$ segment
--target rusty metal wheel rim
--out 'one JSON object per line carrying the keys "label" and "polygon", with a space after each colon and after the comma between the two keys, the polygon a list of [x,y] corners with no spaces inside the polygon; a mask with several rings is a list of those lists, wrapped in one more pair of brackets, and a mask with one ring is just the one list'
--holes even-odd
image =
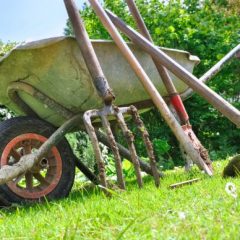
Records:
{"label": "rusty metal wheel rim", "polygon": [[[51,192],[56,187],[60,180],[62,173],[62,160],[59,152],[56,147],[53,147],[49,153],[41,159],[40,163],[34,166],[31,170],[7,183],[7,185],[10,189],[13,192],[17,195],[26,199],[38,199],[45,196]],[[5,165],[10,165],[18,162],[21,156],[31,153],[37,150],[47,139],[46,137],[33,133],[26,133],[28,134],[23,134],[16,137],[9,142],[4,149],[1,158],[1,167]]]}

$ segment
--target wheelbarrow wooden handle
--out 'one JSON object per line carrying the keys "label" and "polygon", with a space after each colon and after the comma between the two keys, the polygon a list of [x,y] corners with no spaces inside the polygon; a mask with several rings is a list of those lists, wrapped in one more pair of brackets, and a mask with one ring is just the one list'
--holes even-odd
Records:
{"label": "wheelbarrow wooden handle", "polygon": [[143,37],[136,31],[127,25],[119,18],[109,10],[106,10],[109,17],[116,27],[133,41],[141,48],[153,57],[161,64],[183,81],[189,86],[196,92],[205,99],[238,127],[240,127],[240,111],[233,106],[228,102],[198,79],[192,74],[185,69],[179,64],[157,47],[155,46],[149,41]]}
{"label": "wheelbarrow wooden handle", "polygon": [[97,57],[90,40],[81,18],[78,10],[74,1],[75,0],[64,0],[64,1],[69,17],[72,24],[76,39],[87,67],[89,71],[96,89],[97,90],[99,95],[103,98],[105,104],[110,105],[114,99],[115,98],[113,93],[109,86],[109,85],[105,77]]}

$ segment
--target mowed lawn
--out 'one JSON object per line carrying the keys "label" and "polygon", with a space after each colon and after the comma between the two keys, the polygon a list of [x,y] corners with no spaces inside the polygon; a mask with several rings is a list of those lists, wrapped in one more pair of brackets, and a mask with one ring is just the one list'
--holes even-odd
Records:
{"label": "mowed lawn", "polygon": [[[227,161],[214,162],[215,170],[215,176],[211,178],[196,170],[186,174],[181,168],[167,172],[165,177],[161,182],[161,187],[156,189],[151,178],[147,177],[144,180],[145,184],[143,189],[139,190],[135,181],[127,183],[128,190],[124,192],[115,192],[112,198],[106,198],[99,189],[87,186],[81,188],[79,183],[76,183],[71,194],[67,199],[41,204],[37,204],[30,206],[16,206],[5,210],[1,210],[0,219],[0,239],[132,239],[240,239],[240,204],[239,197],[235,198],[226,192],[225,187],[228,182],[234,183],[237,189],[237,193],[240,193],[240,179],[222,179],[221,174],[223,168],[227,163]],[[173,190],[169,189],[169,184],[197,177],[201,177],[200,181],[191,185]]]}

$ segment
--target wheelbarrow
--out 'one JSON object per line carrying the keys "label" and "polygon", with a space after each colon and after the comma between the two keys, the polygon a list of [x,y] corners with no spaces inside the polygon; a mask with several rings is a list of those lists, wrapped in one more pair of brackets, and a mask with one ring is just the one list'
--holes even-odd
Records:
{"label": "wheelbarrow", "polygon": [[[0,76],[1,89],[0,102],[19,116],[3,122],[0,126],[1,137],[2,166],[11,163],[14,158],[19,159],[24,155],[30,153],[31,149],[37,149],[55,131],[54,127],[61,127],[67,119],[79,114],[80,120],[84,112],[93,108],[101,108],[102,100],[95,89],[80,50],[77,45],[75,38],[69,37],[59,37],[28,43],[18,46],[1,59]],[[15,198],[38,199],[44,195],[52,196],[50,192],[54,189],[57,182],[61,185],[54,196],[64,196],[70,191],[74,177],[74,156],[66,140],[62,140],[54,149],[49,157],[42,160],[41,165],[32,176],[36,184],[41,183],[39,187],[32,185],[31,176],[23,175],[4,186],[4,191],[11,192]],[[116,96],[116,104],[120,106],[131,105],[136,105],[140,111],[147,111],[154,105],[131,68],[123,57],[115,44],[110,41],[91,41],[107,79]],[[162,95],[167,98],[167,93],[152,61],[149,55],[132,44],[128,44],[154,82]],[[192,72],[195,65],[199,64],[199,58],[191,55],[187,52],[173,49],[160,48],[190,72]],[[190,88],[173,75],[171,76],[179,92],[183,94]],[[52,178],[47,177],[43,178],[44,171],[49,175],[57,166],[57,171]],[[25,177],[26,185],[21,183]],[[79,125],[80,130],[85,127]],[[114,63],[110,67],[108,63]],[[48,163],[48,170],[45,169]],[[32,187],[33,192],[29,193]]]}
{"label": "wheelbarrow", "polygon": [[[103,104],[108,105],[107,98],[103,98],[101,87],[94,81],[92,73],[82,50],[79,49],[79,38],[76,33],[78,45],[75,38],[63,37],[42,40],[18,46],[0,60],[0,101],[19,116],[3,122],[0,126],[0,147],[1,157],[0,184],[6,183],[0,187],[3,201],[13,202],[36,201],[45,197],[52,199],[67,196],[71,189],[74,179],[75,164],[94,183],[99,184],[99,178],[92,173],[79,159],[77,160],[64,137],[66,133],[79,130],[85,130],[83,118],[85,112],[91,109],[101,108]],[[115,104],[123,108],[127,105],[135,105],[140,111],[147,111],[158,101],[151,98],[145,88],[138,80],[138,75],[126,57],[122,55],[121,40],[116,44],[110,41],[92,41],[87,43],[92,46],[104,74],[116,97]],[[196,79],[191,74],[195,65],[199,63],[199,58],[184,51],[162,48],[157,48],[134,32],[150,49],[147,53],[142,45],[137,46],[130,43],[124,46],[131,50],[156,88],[157,92],[168,101],[169,95],[157,70],[151,58],[154,52],[156,58],[164,59],[161,64],[169,69],[168,73],[178,93],[186,98],[192,94],[189,86],[199,91],[195,86]],[[227,116],[239,125],[239,112],[225,104],[227,110]],[[131,152],[116,142],[121,157],[131,160]],[[137,157],[141,170],[153,175],[152,167]],[[100,131],[96,129],[96,135],[101,142],[111,147],[107,137]],[[97,14],[103,10],[96,1],[90,1]],[[212,98],[216,106],[224,101],[210,92]],[[75,11],[71,0],[65,0],[68,9]],[[205,89],[208,94],[208,89],[200,84],[200,93]],[[184,82],[180,79],[192,79],[194,83]],[[227,57],[229,59],[240,49],[238,48]],[[98,126],[98,119],[94,119],[94,125]],[[112,16],[112,20],[117,25],[116,17]],[[110,21],[105,12],[103,17]],[[111,24],[112,30],[117,31]],[[213,75],[213,68],[209,73]],[[234,117],[230,118],[231,112]],[[172,59],[170,63],[166,60]],[[70,11],[69,16],[73,17]],[[159,57],[159,53],[164,55]],[[227,61],[225,60],[220,67]],[[59,127],[56,131],[55,127]]]}

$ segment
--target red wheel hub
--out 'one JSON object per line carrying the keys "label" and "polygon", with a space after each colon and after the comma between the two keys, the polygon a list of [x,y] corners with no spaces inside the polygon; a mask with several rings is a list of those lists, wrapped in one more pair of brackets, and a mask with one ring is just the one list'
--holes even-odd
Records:
{"label": "red wheel hub", "polygon": [[[14,193],[21,197],[29,199],[38,199],[50,193],[57,185],[61,177],[62,173],[62,160],[59,152],[56,147],[53,147],[45,157],[37,164],[30,170],[14,179],[10,182],[6,184]],[[37,134],[31,133],[26,133],[28,134],[23,134],[16,137],[9,142],[4,149],[1,158],[1,167],[5,165],[12,165],[18,162],[22,156],[28,154],[32,153],[38,149],[47,139],[46,137]]]}

